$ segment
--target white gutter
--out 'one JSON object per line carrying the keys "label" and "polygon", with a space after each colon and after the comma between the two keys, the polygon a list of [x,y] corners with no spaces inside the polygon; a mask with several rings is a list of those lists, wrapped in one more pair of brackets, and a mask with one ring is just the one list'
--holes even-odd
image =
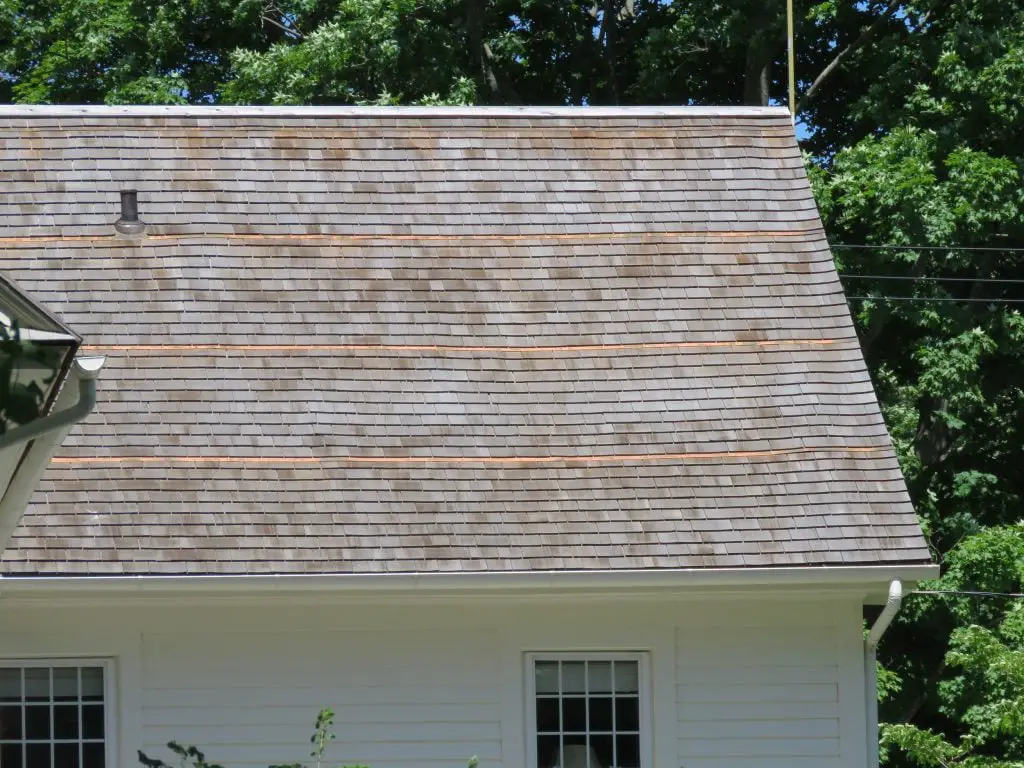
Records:
{"label": "white gutter", "polygon": [[0,590],[5,594],[69,591],[78,592],[172,592],[177,593],[263,591],[376,591],[454,591],[584,589],[625,589],[697,587],[743,588],[764,586],[823,587],[844,585],[868,590],[880,581],[895,579],[914,581],[936,578],[938,568],[932,564],[906,566],[860,566],[816,567],[585,571],[478,572],[446,573],[226,575],[160,576],[7,576],[0,579]]}
{"label": "white gutter", "polygon": [[877,648],[884,634],[901,607],[903,596],[903,585],[899,579],[895,579],[890,583],[888,599],[882,611],[869,631],[865,643],[865,674],[866,680],[868,763],[868,768],[878,768],[879,764],[878,701],[876,655]]}

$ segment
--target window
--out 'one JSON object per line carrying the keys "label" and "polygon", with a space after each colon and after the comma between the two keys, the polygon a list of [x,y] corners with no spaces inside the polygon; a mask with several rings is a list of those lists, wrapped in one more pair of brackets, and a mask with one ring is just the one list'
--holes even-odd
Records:
{"label": "window", "polygon": [[106,666],[101,662],[84,663],[58,662],[50,663],[27,662],[16,665],[0,663],[0,768],[106,768],[108,700]]}
{"label": "window", "polygon": [[528,657],[533,727],[531,737],[534,768],[647,768],[646,754],[644,699],[645,657],[640,654],[532,655]]}

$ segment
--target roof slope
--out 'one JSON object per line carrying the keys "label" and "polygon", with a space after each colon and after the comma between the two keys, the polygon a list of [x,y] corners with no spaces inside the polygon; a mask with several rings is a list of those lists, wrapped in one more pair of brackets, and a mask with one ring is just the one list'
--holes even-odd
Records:
{"label": "roof slope", "polygon": [[[0,110],[0,267],[64,316],[107,361],[98,411],[67,438],[1,564],[6,574],[342,573],[923,563],[928,557],[873,393],[786,113],[779,110],[179,110],[175,109]],[[147,236],[133,241],[113,233],[121,189],[137,189]]]}

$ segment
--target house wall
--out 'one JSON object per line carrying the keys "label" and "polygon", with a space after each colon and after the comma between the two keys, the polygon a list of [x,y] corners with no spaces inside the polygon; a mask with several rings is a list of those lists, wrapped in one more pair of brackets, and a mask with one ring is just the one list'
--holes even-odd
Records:
{"label": "house wall", "polygon": [[531,651],[647,651],[650,661],[651,764],[659,768],[864,768],[866,757],[863,672],[859,599],[831,597],[677,599],[646,597],[539,599],[501,595],[482,601],[443,599],[272,598],[204,604],[154,601],[31,603],[0,596],[0,659],[54,656],[115,658],[118,768],[136,765],[136,749],[167,756],[161,745],[172,739],[201,746],[208,756],[232,768],[259,768],[306,758],[312,722],[320,706],[334,707],[337,738],[329,753],[340,763],[366,762],[374,768],[459,768],[475,753],[485,768],[517,768],[527,763],[524,653]]}

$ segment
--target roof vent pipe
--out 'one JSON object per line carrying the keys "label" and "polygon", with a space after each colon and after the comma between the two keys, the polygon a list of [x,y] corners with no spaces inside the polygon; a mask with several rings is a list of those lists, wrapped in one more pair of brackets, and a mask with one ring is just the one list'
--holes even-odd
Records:
{"label": "roof vent pipe", "polygon": [[120,217],[114,225],[117,231],[126,235],[138,235],[145,231],[145,224],[139,219],[137,190],[125,190],[120,193],[121,212]]}

